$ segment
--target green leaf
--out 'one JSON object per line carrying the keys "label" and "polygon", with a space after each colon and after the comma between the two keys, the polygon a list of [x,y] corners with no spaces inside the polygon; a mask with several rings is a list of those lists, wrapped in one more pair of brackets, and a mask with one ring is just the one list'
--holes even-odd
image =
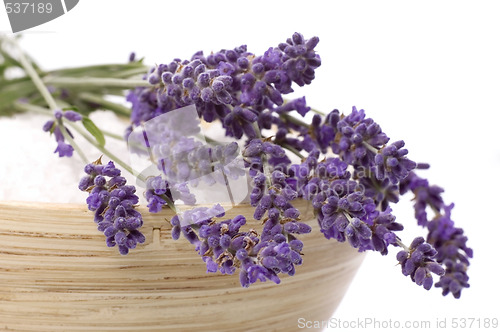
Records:
{"label": "green leaf", "polygon": [[[77,112],[79,112],[79,109],[75,106],[70,106],[62,108],[63,111],[66,111],[71,110]],[[90,119],[89,120],[92,122]]]}
{"label": "green leaf", "polygon": [[51,135],[54,133],[56,127],[57,127],[56,123],[55,121],[49,131]]}
{"label": "green leaf", "polygon": [[82,123],[89,133],[95,137],[99,145],[104,146],[105,144],[105,139],[103,134],[101,131],[90,118],[89,118],[85,116],[82,119]]}

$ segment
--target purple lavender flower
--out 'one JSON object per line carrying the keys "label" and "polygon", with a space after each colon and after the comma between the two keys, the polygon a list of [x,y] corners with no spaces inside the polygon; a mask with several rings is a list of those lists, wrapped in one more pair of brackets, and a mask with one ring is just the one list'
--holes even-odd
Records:
{"label": "purple lavender flower", "polygon": [[301,98],[294,99],[280,106],[276,107],[273,111],[279,114],[280,113],[287,113],[293,111],[297,111],[300,115],[305,116],[310,110],[311,109],[306,103],[305,97],[301,97]]}
{"label": "purple lavender flower", "polygon": [[[204,56],[203,52],[198,52],[189,60],[176,59],[168,64],[161,64],[155,67],[144,77],[153,86],[137,88],[130,92],[127,98],[132,104],[131,122],[136,126],[157,116],[187,105],[194,104],[200,116],[209,122],[219,119],[223,123],[227,135],[240,138],[244,135],[250,138],[257,137],[253,126],[256,122],[262,128],[267,128],[278,119],[277,114],[294,110],[303,115],[309,111],[304,98],[299,98],[283,106],[283,95],[292,92],[292,81],[300,86],[311,83],[314,78],[314,72],[321,64],[320,58],[314,50],[319,40],[316,36],[308,40],[296,32],[288,41],[268,50],[261,56],[257,56],[247,51],[246,46],[237,47],[231,50],[223,50]],[[271,114],[269,110],[276,110],[276,115]]]}
{"label": "purple lavender flower", "polygon": [[371,241],[362,241],[360,249],[363,250],[372,250],[379,251],[383,255],[388,255],[388,246],[392,245],[396,246],[398,238],[394,232],[403,230],[403,225],[399,223],[395,222],[396,217],[390,212],[392,212],[391,208],[387,207],[383,212],[376,212],[377,216],[373,220],[373,225],[371,226],[372,234]]}
{"label": "purple lavender flower", "polygon": [[[326,153],[329,147],[336,147],[335,142],[338,130],[337,127],[338,123],[340,120],[340,115],[339,110],[335,109],[327,115],[322,123],[321,115],[315,114],[311,123],[311,128],[310,132],[303,132],[304,138],[304,148],[306,151],[310,151],[315,148],[320,150],[322,153]],[[315,147],[314,148],[310,147],[308,148],[312,143]]]}
{"label": "purple lavender flower", "polygon": [[362,193],[358,191],[350,192],[347,188],[356,186],[355,181],[345,180],[337,180],[332,183],[334,187],[320,193],[318,197],[325,197],[324,201],[319,205],[322,205],[320,213],[318,210],[318,220],[321,227],[321,231],[327,239],[332,238],[342,242],[347,239],[352,246],[356,248],[360,247],[360,237],[365,240],[370,239],[372,234],[369,226],[373,224],[373,219],[372,215],[375,210],[375,206],[370,198],[365,197]]}
{"label": "purple lavender flower", "polygon": [[332,146],[333,152],[338,154],[346,162],[353,165],[360,165],[370,169],[374,164],[374,159],[377,152],[381,147],[389,141],[389,139],[386,134],[382,132],[380,126],[374,122],[371,118],[365,118],[365,114],[364,110],[358,110],[354,106],[352,112],[348,115],[340,119],[337,125],[337,132],[339,137]]}
{"label": "purple lavender flower", "polygon": [[[415,217],[420,225],[428,229],[427,242],[434,246],[437,251],[435,258],[437,262],[445,265],[446,269],[445,274],[435,286],[443,288],[443,296],[452,293],[454,297],[459,298],[461,294],[461,289],[469,287],[467,272],[467,268],[469,265],[469,258],[472,258],[473,252],[467,245],[467,238],[461,228],[456,228],[451,218],[451,214],[454,204],[446,205],[442,197],[443,189],[434,185],[429,185],[428,181],[411,172],[408,177],[400,183],[400,192],[403,194],[411,191],[415,195],[414,200]],[[436,213],[434,218],[429,218],[427,212],[428,208]]]}
{"label": "purple lavender flower", "polygon": [[107,165],[101,165],[101,157],[98,160],[85,166],[85,171],[87,175],[81,179],[79,186],[80,190],[89,192],[87,203],[89,210],[94,212],[94,220],[98,224],[98,228],[106,237],[106,242],[109,247],[118,246],[119,252],[123,255],[127,254],[129,250],[135,248],[137,244],[145,242],[145,237],[139,230],[143,223],[141,214],[135,210],[135,206],[138,202],[138,198],[135,194],[135,187],[126,185],[126,179],[120,176],[121,172],[115,166],[111,160]]}
{"label": "purple lavender flower", "polygon": [[444,263],[446,267],[446,272],[435,285],[435,287],[442,288],[442,292],[443,296],[444,296],[450,293],[456,298],[460,298],[462,289],[470,286],[468,282],[469,278],[467,274],[467,264],[459,262],[454,262],[451,260],[446,260]]}
{"label": "purple lavender flower", "polygon": [[[257,264],[249,257],[244,258],[242,262],[242,268],[240,274],[240,281],[243,287],[247,287],[258,280],[263,281],[270,280],[276,283],[280,283],[278,273],[286,273],[289,275],[295,275],[295,265],[302,265],[302,259],[299,251],[297,251],[285,241],[285,237],[282,235],[276,237],[269,241],[261,242],[254,247],[251,253],[254,254],[258,247],[257,260],[261,264]],[[244,253],[239,255],[244,257]]]}
{"label": "purple lavender flower", "polygon": [[80,114],[74,111],[70,110],[63,111],[59,109],[54,110],[54,116],[55,120],[50,120],[45,123],[43,127],[43,131],[48,132],[54,135],[57,143],[57,147],[54,152],[59,154],[59,157],[72,157],[74,149],[71,145],[66,143],[63,134],[60,130],[65,130],[68,135],[73,138],[72,134],[66,126],[62,125],[60,121],[63,117],[72,122],[80,121],[83,118]]}
{"label": "purple lavender flower", "polygon": [[429,223],[429,219],[427,213],[427,207],[435,211],[439,211],[445,207],[444,202],[441,196],[444,190],[436,185],[429,185],[428,181],[418,176],[412,171],[407,178],[400,183],[400,190],[401,194],[405,194],[406,192],[411,191],[415,194],[415,201],[414,205],[415,215],[419,225],[426,227]]}
{"label": "purple lavender flower", "polygon": [[266,139],[252,139],[247,145],[243,151],[243,159],[245,163],[245,167],[249,168],[249,173],[253,178],[256,174],[264,172],[264,164],[269,163],[271,159],[279,160],[286,165],[291,161],[286,157],[285,150],[280,146]]}
{"label": "purple lavender flower", "polygon": [[433,245],[437,250],[436,261],[443,263],[446,267],[446,273],[436,285],[436,287],[443,287],[443,296],[451,292],[455,298],[459,298],[461,294],[461,289],[469,287],[467,272],[467,268],[470,263],[468,258],[473,258],[473,250],[466,246],[468,238],[463,235],[463,229],[454,227],[454,223],[451,219],[451,211],[454,205],[444,206],[445,214],[437,217],[430,221],[427,227],[429,231],[427,241]]}
{"label": "purple lavender flower", "polygon": [[324,153],[330,148],[343,161],[353,166],[359,178],[366,177],[369,183],[372,178],[378,182],[384,182],[387,178],[394,186],[408,176],[412,170],[416,167],[416,163],[406,157],[408,151],[401,148],[405,145],[403,141],[397,141],[387,146],[389,139],[377,123],[370,118],[366,118],[364,110],[358,110],[355,106],[349,115],[340,115],[338,110],[334,110],[327,115],[323,121],[317,113],[313,118],[308,131],[299,130],[303,138],[302,143],[295,145],[309,152],[317,149]]}
{"label": "purple lavender flower", "polygon": [[[65,143],[63,140],[59,140],[58,142],[57,140],[57,147],[54,151],[54,153],[58,153],[59,155],[59,157],[72,157],[74,149],[73,148],[70,144]],[[58,131],[58,129],[55,130]],[[56,136],[58,136],[57,133]],[[62,137],[62,136],[63,135],[59,136]]]}
{"label": "purple lavender flower", "polygon": [[[271,237],[261,237],[253,230],[246,232],[241,231],[241,227],[246,223],[246,218],[240,215],[234,218],[218,222],[214,220],[215,216],[203,207],[200,211],[203,217],[197,213],[196,221],[190,224],[182,223],[179,216],[175,216],[171,221],[172,227],[172,237],[177,240],[181,233],[193,244],[207,266],[207,273],[214,273],[218,271],[224,274],[234,274],[239,267],[240,271],[240,281],[243,287],[247,287],[256,282],[270,280],[276,283],[280,282],[278,273],[286,273],[292,276],[295,272],[295,266],[302,263],[300,252],[303,246],[302,242],[293,238],[290,242],[286,242],[286,237],[280,232]],[[223,217],[223,212],[218,207],[214,207],[218,212],[218,217]]]}
{"label": "purple lavender flower", "polygon": [[404,141],[397,141],[381,149],[375,157],[375,173],[378,180],[382,180],[388,177],[392,184],[397,184],[401,180],[407,177],[411,171],[416,167],[416,163],[406,158],[408,151],[407,149],[401,149],[404,145]]}
{"label": "purple lavender flower", "polygon": [[[200,51],[189,60],[174,59],[171,63],[158,65],[145,76],[152,87],[134,89],[128,97],[132,104],[132,118],[133,126],[186,105],[195,105],[198,115],[209,122],[220,120],[227,136],[248,138],[243,153],[245,167],[249,169],[253,186],[249,201],[255,207],[254,218],[263,221],[262,233],[240,231],[241,219],[217,221],[215,214],[203,209],[172,219],[172,235],[176,240],[182,234],[193,244],[207,266],[207,272],[234,273],[239,267],[241,284],[246,287],[258,280],[279,282],[278,273],[294,274],[294,266],[301,263],[302,242],[294,236],[310,232],[310,226],[300,222],[300,213],[293,205],[293,200],[298,197],[310,200],[325,237],[348,242],[360,251],[375,250],[386,256],[390,245],[406,248],[397,255],[404,275],[410,275],[413,281],[427,289],[433,285],[432,273],[443,276],[437,286],[443,288],[443,292],[460,296],[461,288],[468,287],[466,269],[472,252],[466,245],[466,238],[461,229],[455,228],[441,197],[441,189],[416,176],[413,169],[425,168],[409,159],[403,141],[389,142],[389,138],[375,121],[354,107],[351,113],[344,115],[335,109],[324,118],[315,114],[310,125],[287,114],[294,111],[303,116],[310,110],[303,97],[284,102],[283,96],[293,91],[292,84],[300,86],[311,83],[321,60],[314,50],[319,40],[316,36],[308,40],[296,32],[291,38],[258,56],[248,52],[246,46],[216,52],[206,56]],[[173,174],[181,180],[209,174],[219,167],[213,164],[222,153],[220,148],[195,147],[188,156],[176,155],[174,163],[160,157],[159,169]],[[421,238],[415,239],[407,249],[395,233],[404,227],[396,222],[390,204],[398,202],[399,195],[408,191],[415,193],[415,214],[419,223],[429,228],[428,244]],[[174,190],[174,184],[155,179],[146,194],[151,211],[159,211],[165,204],[165,196]],[[261,139],[261,129],[278,128],[275,137]],[[284,149],[289,150],[303,158],[299,164],[292,164]],[[172,155],[173,145],[159,147]],[[436,218],[427,217],[427,208],[436,212]],[[321,155],[332,152],[337,156],[325,158]],[[232,170],[222,162],[224,172]],[[180,144],[185,147],[193,142]]]}
{"label": "purple lavender flower", "polygon": [[[59,157],[71,157],[74,151],[73,147],[69,144],[65,143],[63,134],[61,133],[60,128],[54,120],[49,120],[44,124],[43,129],[45,132],[49,132],[54,134],[57,143],[57,147],[54,153],[59,153]],[[72,136],[71,132],[65,127],[64,128],[70,136]]]}
{"label": "purple lavender flower", "polygon": [[148,203],[149,212],[154,213],[160,212],[164,206],[174,202],[178,198],[187,205],[192,205],[196,204],[196,196],[190,192],[187,183],[175,183],[171,185],[159,175],[155,177],[150,177],[146,182],[146,186],[145,197]]}
{"label": "purple lavender flower", "polygon": [[321,63],[320,56],[313,51],[320,39],[316,37],[307,40],[299,33],[294,33],[292,37],[287,39],[286,43],[282,43],[276,48],[271,48],[256,60],[263,64],[269,70],[266,74],[266,81],[270,83],[274,83],[277,89],[283,93],[288,93],[293,91],[291,87],[291,81],[300,86],[311,83],[315,76],[315,69],[319,67]]}
{"label": "purple lavender flower", "polygon": [[82,117],[81,114],[72,110],[67,110],[63,112],[63,117],[72,122],[82,121]]}
{"label": "purple lavender flower", "polygon": [[167,181],[163,180],[160,176],[148,178],[146,185],[147,185],[147,189],[145,192],[145,197],[148,202],[148,208],[151,213],[157,213],[162,210],[163,206],[167,204],[167,199],[173,201],[172,195]]}
{"label": "purple lavender flower", "polygon": [[445,274],[445,271],[442,266],[435,261],[434,257],[436,256],[437,252],[434,248],[421,237],[416,237],[410,246],[409,251],[403,250],[397,254],[397,258],[401,265],[402,269],[402,273],[406,276],[411,276],[411,278],[417,285],[421,285],[428,290],[433,286],[433,278],[431,273],[441,276]]}
{"label": "purple lavender flower", "polygon": [[400,194],[398,185],[392,184],[388,178],[384,178],[382,181],[378,180],[371,174],[365,174],[363,170],[362,172],[355,172],[353,178],[359,178],[359,183],[363,188],[363,190],[366,196],[372,198],[375,204],[380,207],[380,211],[384,211],[389,208],[389,203],[398,203]]}

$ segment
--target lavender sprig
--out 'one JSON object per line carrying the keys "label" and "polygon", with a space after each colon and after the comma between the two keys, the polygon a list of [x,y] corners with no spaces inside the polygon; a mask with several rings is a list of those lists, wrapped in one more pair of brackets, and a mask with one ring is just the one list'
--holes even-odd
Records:
{"label": "lavender sprig", "polygon": [[56,141],[58,145],[54,153],[59,153],[59,157],[71,157],[73,153],[74,149],[72,145],[66,143],[64,138],[63,131],[65,131],[70,137],[74,137],[67,127],[63,125],[61,120],[63,117],[72,122],[76,122],[82,120],[82,116],[78,113],[74,111],[70,110],[63,111],[57,108],[54,112],[54,116],[55,120],[50,120],[45,123],[43,127],[43,131],[53,133],[55,137]]}
{"label": "lavender sprig", "polygon": [[96,161],[85,166],[85,172],[88,175],[81,179],[79,186],[80,190],[89,192],[87,203],[89,210],[94,212],[94,221],[97,223],[99,231],[103,232],[106,237],[106,244],[110,247],[118,246],[119,252],[123,255],[127,254],[130,249],[134,249],[138,243],[143,243],[145,239],[144,235],[138,229],[143,225],[142,216],[135,208],[139,198],[135,195],[136,188],[133,186],[126,185],[126,179],[121,176],[121,171],[115,167],[111,160],[107,165],[102,165],[100,158]]}
{"label": "lavender sprig", "polygon": [[[310,85],[321,62],[315,48],[319,41],[317,37],[306,39],[298,32],[291,37],[260,55],[255,55],[242,46],[205,55],[199,51],[189,60],[174,59],[171,63],[154,66],[141,81],[120,79],[121,74],[111,77],[45,77],[44,81],[67,86],[61,89],[48,88],[22,53],[20,61],[52,112],[25,102],[35,98],[31,95],[22,103],[14,103],[17,109],[41,112],[53,116],[44,126],[45,131],[54,133],[58,146],[55,152],[62,156],[71,156],[74,149],[85,159],[68,128],[76,131],[126,170],[136,174],[131,166],[118,159],[103,146],[102,134],[86,117],[88,112],[105,104],[121,115],[129,112],[101,97],[113,90],[134,86],[126,98],[132,103],[131,126],[126,133],[127,137],[153,119],[187,105],[194,105],[198,116],[208,122],[220,121],[227,137],[245,138],[243,158],[253,186],[249,201],[255,209],[253,218],[264,221],[262,231],[242,230],[247,218],[241,216],[220,221],[225,212],[221,207],[197,208],[177,214],[172,220],[172,237],[177,240],[181,234],[193,244],[207,266],[207,272],[235,273],[239,269],[241,284],[246,287],[255,282],[269,280],[279,283],[280,273],[295,274],[295,266],[302,263],[302,242],[296,237],[312,230],[300,220],[300,212],[293,205],[296,197],[310,201],[322,232],[326,238],[348,243],[360,251],[372,250],[387,255],[391,246],[403,248],[397,255],[404,275],[410,276],[415,283],[429,289],[434,283],[432,273],[441,276],[436,286],[458,298],[463,288],[469,287],[467,271],[472,253],[462,229],[456,227],[451,219],[452,204],[446,205],[441,195],[443,190],[416,175],[414,170],[424,168],[410,159],[403,140],[392,141],[375,121],[354,106],[348,115],[334,110],[324,117],[316,113],[309,124],[292,115],[292,111],[304,117],[311,110],[304,97],[285,101],[284,96],[292,92],[294,86]],[[239,177],[241,170],[232,163],[238,148],[236,141],[225,146],[207,146],[187,136],[197,131],[189,121],[176,121],[155,136],[140,132],[145,141],[141,148],[154,150],[148,155],[160,174],[139,177],[147,186],[145,194],[150,212],[158,212],[166,206],[175,209],[173,201],[179,198],[189,205],[197,203],[187,184],[202,177],[210,183],[227,183],[227,177]],[[125,254],[145,239],[137,229],[142,225],[142,216],[134,209],[138,201],[134,186],[128,186],[112,162],[102,166],[99,160],[85,167],[87,175],[80,183],[80,189],[90,192],[87,203],[110,246],[118,245],[120,252]],[[408,248],[396,234],[404,229],[392,213],[391,204],[398,203],[400,195],[410,191],[415,195],[414,206],[417,223],[428,230],[427,240],[418,236]],[[55,97],[65,103],[77,103],[83,106],[83,113],[59,110]],[[74,121],[80,121],[96,140],[82,132]],[[276,129],[274,136],[263,138],[262,129]],[[301,161],[293,163],[286,150],[296,155]],[[88,91],[77,92],[70,87],[89,87]],[[216,170],[227,175],[215,177]],[[133,69],[134,74],[142,70],[140,66]]]}
{"label": "lavender sprig", "polygon": [[[295,147],[309,152],[309,157],[299,166],[294,165],[291,169],[302,170],[302,174],[289,181],[299,184],[302,189],[300,196],[311,200],[324,234],[339,241],[349,240],[350,244],[360,250],[375,250],[387,255],[389,245],[399,246],[411,251],[417,248],[408,249],[394,232],[403,230],[403,225],[395,222],[388,204],[398,202],[400,194],[412,189],[416,196],[415,211],[418,223],[429,227],[428,246],[435,245],[435,254],[427,257],[424,262],[433,261],[432,270],[426,271],[423,263],[418,273],[403,269],[403,274],[412,276],[412,280],[428,289],[434,284],[429,271],[442,276],[436,287],[443,287],[443,296],[452,291],[455,297],[459,297],[461,288],[468,287],[466,271],[467,257],[472,257],[472,252],[465,244],[466,240],[461,229],[455,229],[449,219],[441,216],[440,212],[444,207],[440,187],[429,186],[427,181],[417,177],[413,171],[418,165],[406,157],[408,151],[403,149],[404,141],[397,141],[387,146],[389,138],[373,120],[365,118],[365,111],[353,108],[353,112],[347,116],[341,115],[335,110],[328,114],[323,123],[319,115],[315,115],[310,126],[299,121],[286,118],[281,125],[286,127],[290,121],[301,134],[303,141],[295,141]],[[318,159],[319,151],[327,153],[328,149],[337,154],[340,161],[351,165],[354,171],[352,177],[349,173],[346,180],[343,173],[325,177],[316,169],[320,163]],[[349,196],[332,195],[334,182],[338,188],[350,188],[351,203],[343,205],[343,210],[338,207],[339,197],[349,203]],[[440,216],[432,222],[428,222],[426,209],[428,206]],[[368,213],[359,200],[362,196],[376,205],[376,210],[371,204]],[[445,274],[442,264],[447,267]],[[427,168],[420,164],[418,168]],[[449,229],[443,234],[443,228]],[[286,140],[286,135],[279,140]],[[350,177],[352,184],[347,184]],[[447,243],[446,248],[441,243]]]}
{"label": "lavender sprig", "polygon": [[[446,267],[445,273],[435,287],[441,287],[444,296],[451,292],[455,298],[460,298],[462,289],[469,288],[467,270],[470,263],[468,259],[473,257],[473,250],[467,246],[468,238],[464,235],[464,231],[460,228],[456,228],[450,214],[455,204],[446,205],[441,195],[445,190],[435,185],[429,185],[428,181],[421,178],[413,172],[400,184],[400,190],[402,194],[412,191],[415,196],[415,205],[414,203],[415,216],[419,224],[428,229],[427,242],[431,244],[436,248],[437,252],[435,259]],[[427,212],[428,207],[432,211],[434,211],[435,217],[429,220]]]}
{"label": "lavender sprig", "polygon": [[241,138],[244,134],[251,139],[257,137],[252,124],[257,123],[260,128],[269,128],[277,118],[272,112],[280,113],[296,110],[303,115],[309,110],[303,98],[291,103],[285,107],[280,107],[283,103],[283,95],[292,92],[292,81],[300,86],[311,83],[315,70],[322,63],[314,49],[319,41],[317,37],[306,40],[300,33],[295,33],[290,39],[276,47],[268,49],[263,55],[257,56],[247,51],[246,45],[230,50],[224,50],[205,56],[202,52],[198,52],[189,60],[176,59],[168,64],[161,64],[151,69],[146,78],[152,86],[137,88],[129,93],[127,98],[132,104],[132,113],[131,118],[133,125],[138,126],[143,122],[170,111],[191,104],[196,105],[199,115],[209,122],[219,119],[226,129],[226,135]]}
{"label": "lavender sprig", "polygon": [[242,231],[241,227],[246,224],[246,217],[239,215],[232,219],[217,221],[211,216],[215,214],[220,218],[225,214],[223,208],[219,205],[212,208],[196,208],[188,213],[192,215],[197,214],[195,222],[186,224],[186,216],[182,216],[182,222],[178,215],[171,219],[172,229],[172,236],[176,241],[182,234],[193,245],[207,266],[207,272],[214,273],[219,271],[223,274],[233,274],[239,269],[241,286],[248,287],[255,282],[270,280],[276,283],[280,283],[279,273],[286,273],[292,276],[295,272],[295,266],[302,264],[301,252],[303,245],[301,241],[296,239],[289,239],[279,230],[274,227],[275,231],[260,235],[254,230]]}
{"label": "lavender sprig", "polygon": [[428,243],[426,243],[423,237],[417,237],[412,242],[409,248],[401,251],[397,254],[397,258],[401,265],[403,274],[411,276],[412,280],[418,285],[422,285],[425,289],[429,290],[433,284],[433,279],[431,273],[442,276],[445,272],[442,266],[435,261],[435,256],[437,255],[437,251]]}

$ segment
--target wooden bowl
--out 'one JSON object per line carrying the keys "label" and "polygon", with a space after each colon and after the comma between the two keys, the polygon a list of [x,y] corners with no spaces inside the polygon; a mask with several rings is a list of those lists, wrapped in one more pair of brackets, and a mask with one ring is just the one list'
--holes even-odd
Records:
{"label": "wooden bowl", "polygon": [[[311,210],[302,200],[299,207],[313,229],[312,233],[301,237],[304,243],[304,262],[293,277],[283,276],[281,284],[277,285],[269,281],[241,288],[238,275],[207,274],[205,265],[190,243],[182,239],[174,242],[170,236],[168,219],[173,215],[167,211],[153,216],[142,209],[145,224],[142,229],[148,241],[122,257],[115,248],[106,247],[103,235],[96,229],[91,212],[83,205],[13,202],[0,202],[0,329],[11,331],[287,331],[298,330],[299,318],[308,321],[328,321],[344,295],[364,256],[346,244],[326,240],[320,232]],[[227,216],[251,215],[251,206],[241,205],[228,211]],[[262,226],[258,222],[251,227],[258,229]]]}

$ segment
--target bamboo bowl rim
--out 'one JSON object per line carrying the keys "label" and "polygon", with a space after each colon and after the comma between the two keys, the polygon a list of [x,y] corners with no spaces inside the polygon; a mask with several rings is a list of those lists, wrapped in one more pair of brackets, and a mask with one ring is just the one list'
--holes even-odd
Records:
{"label": "bamboo bowl rim", "polygon": [[[312,212],[305,207],[304,213],[313,228],[312,232],[299,237],[304,243],[304,263],[298,267],[294,277],[280,275],[281,285],[269,281],[252,284],[249,288],[242,288],[237,274],[230,276],[217,273],[207,273],[205,264],[189,242],[181,240],[173,241],[170,235],[169,211],[163,211],[157,215],[144,214],[144,225],[141,230],[146,236],[146,242],[122,257],[117,249],[106,247],[103,234],[97,230],[92,214],[84,204],[24,202],[0,202],[0,319],[0,325],[14,331],[191,331],[198,328],[207,331],[297,331],[297,319],[301,317],[312,320],[328,320],[340,302],[365,255],[359,253],[347,244],[325,239],[318,229],[317,221],[309,218]],[[249,206],[239,206],[228,211],[224,218],[239,214]]]}

